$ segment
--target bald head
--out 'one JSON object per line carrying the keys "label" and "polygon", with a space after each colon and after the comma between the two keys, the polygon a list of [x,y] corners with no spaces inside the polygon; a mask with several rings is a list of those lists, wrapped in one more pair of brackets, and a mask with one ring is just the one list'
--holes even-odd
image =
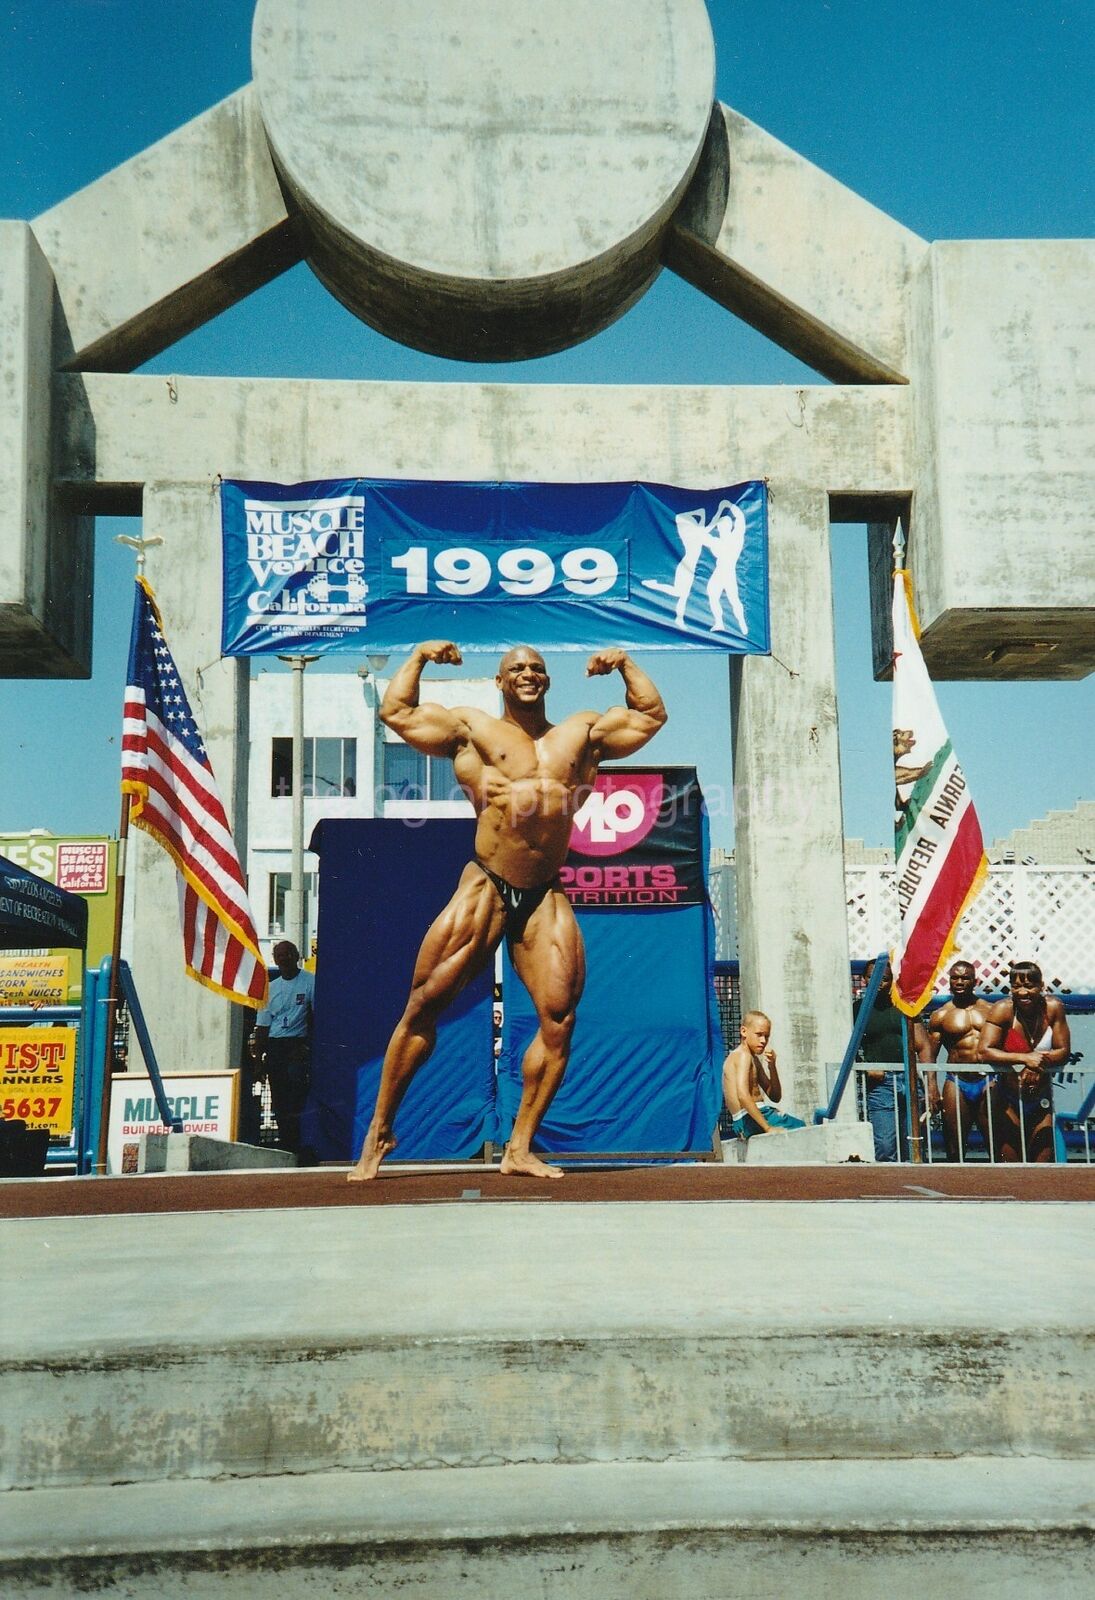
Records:
{"label": "bald head", "polygon": [[527,658],[532,662],[538,663],[541,668],[545,667],[544,657],[535,648],[525,645],[519,645],[512,648],[503,655],[500,661],[498,671],[500,675],[519,660]]}
{"label": "bald head", "polygon": [[551,682],[542,655],[531,646],[519,645],[506,652],[501,659],[495,681],[502,693],[509,717],[535,713],[535,719],[544,719],[543,703]]}

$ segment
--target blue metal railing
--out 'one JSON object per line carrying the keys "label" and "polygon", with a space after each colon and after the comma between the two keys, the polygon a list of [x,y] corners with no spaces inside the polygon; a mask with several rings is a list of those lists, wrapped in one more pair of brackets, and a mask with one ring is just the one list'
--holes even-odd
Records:
{"label": "blue metal railing", "polygon": [[847,1085],[888,966],[889,952],[884,950],[876,958],[871,976],[864,992],[857,1016],[827,1105],[814,1111],[813,1122],[819,1124],[834,1119]]}
{"label": "blue metal railing", "polygon": [[[80,1174],[93,1172],[97,1163],[100,1135],[104,1077],[110,1055],[112,1019],[109,1014],[111,956],[105,956],[98,969],[90,969],[85,976],[82,1030],[84,1047],[77,1055],[81,1063],[82,1112],[77,1167]],[[161,1120],[173,1133],[182,1133],[183,1125],[168,1101],[144,1015],[128,963],[122,959],[119,963],[119,994],[125,1000],[153,1090]]]}

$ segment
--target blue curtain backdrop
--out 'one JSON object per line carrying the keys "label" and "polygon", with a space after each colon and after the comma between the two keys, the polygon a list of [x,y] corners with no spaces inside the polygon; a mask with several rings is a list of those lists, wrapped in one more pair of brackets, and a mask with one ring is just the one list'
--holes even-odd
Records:
{"label": "blue curtain backdrop", "polygon": [[[713,988],[714,928],[709,903],[681,907],[576,909],[586,946],[588,974],[567,1076],[540,1130],[537,1147],[553,1151],[645,1151],[707,1148],[721,1106],[721,1042]],[[323,1161],[355,1158],[375,1099],[384,1049],[405,1002],[415,957],[426,927],[447,901],[473,850],[474,822],[447,818],[414,827],[399,819],[324,820],[309,846],[320,856],[321,889],[312,1088],[301,1133]],[[528,995],[505,956],[503,1044],[496,1081],[491,1051],[491,970],[472,983],[441,1022],[435,1054],[412,1082],[395,1123],[401,1159],[467,1158],[487,1141],[507,1138],[521,1094],[521,1059],[537,1025]],[[701,858],[706,862],[706,820]]]}
{"label": "blue curtain backdrop", "polygon": [[[636,798],[650,791],[644,780],[656,775],[661,801],[657,822],[630,845],[626,829],[614,841],[602,839],[599,854],[590,854],[593,830],[576,830],[568,860],[577,918],[587,951],[587,977],[566,1077],[540,1128],[536,1145],[551,1152],[639,1152],[708,1149],[721,1107],[721,1036],[713,982],[715,931],[708,893],[708,821],[694,768],[624,766],[603,769],[597,784],[607,794],[631,789]],[[508,1138],[521,1096],[521,1058],[537,1026],[529,998],[507,958],[503,971],[504,1027],[497,1082],[499,1139]],[[604,892],[609,870],[617,883],[674,883],[688,904],[642,904],[635,889]]]}
{"label": "blue curtain backdrop", "polygon": [[[318,825],[309,847],[319,855],[321,880],[312,1088],[302,1122],[302,1138],[324,1160],[356,1159],[376,1096],[384,1050],[405,1003],[417,951],[428,924],[446,904],[473,850],[474,821],[454,818],[411,826],[403,819],[327,820]],[[401,1160],[473,1156],[495,1129],[491,1023],[492,971],[469,985],[441,1022],[435,1053],[410,1086],[395,1122]]]}
{"label": "blue curtain backdrop", "polygon": [[[664,909],[576,911],[587,952],[587,978],[566,1077],[539,1130],[536,1147],[550,1152],[708,1149],[721,1105],[721,1039],[713,987],[714,927],[709,905]],[[504,1028],[498,1075],[498,1140],[507,1139],[521,1096],[521,1058],[535,1030],[535,1016],[525,990],[506,957],[503,970]]]}

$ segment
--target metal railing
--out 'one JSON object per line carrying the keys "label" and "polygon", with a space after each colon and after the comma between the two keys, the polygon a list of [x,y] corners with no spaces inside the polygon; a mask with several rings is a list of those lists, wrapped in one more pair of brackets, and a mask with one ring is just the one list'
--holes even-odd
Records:
{"label": "metal railing", "polygon": [[[909,1160],[914,1115],[919,1121],[922,1163],[979,1164],[1054,1162],[1092,1164],[1095,1147],[1095,1070],[1079,1066],[1082,1056],[1073,1056],[1071,1064],[1048,1073],[1048,1083],[1031,1098],[1008,1088],[1007,1080],[1015,1075],[1006,1068],[915,1064],[916,1104],[909,1105],[905,1071],[895,1064],[855,1062],[850,1068],[857,1118],[875,1129],[876,1160]],[[828,1073],[834,1088],[829,1105],[839,1101],[835,1091],[846,1064],[832,1064]],[[945,1085],[948,1075],[952,1080],[949,1092]]]}

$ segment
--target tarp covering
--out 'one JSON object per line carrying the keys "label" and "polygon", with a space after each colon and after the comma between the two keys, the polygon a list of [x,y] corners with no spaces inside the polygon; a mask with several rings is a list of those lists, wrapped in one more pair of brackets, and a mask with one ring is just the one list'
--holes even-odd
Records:
{"label": "tarp covering", "polygon": [[[576,869],[595,860],[617,874],[607,899],[568,884],[587,950],[587,978],[567,1077],[539,1132],[538,1146],[555,1151],[671,1151],[708,1148],[721,1103],[721,1041],[713,985],[714,925],[707,897],[695,904],[693,883],[702,895],[707,839],[702,797],[692,768],[613,768],[597,781],[604,803],[573,836],[589,855],[572,848],[567,864]],[[312,1087],[301,1136],[324,1160],[356,1157],[375,1101],[384,1049],[405,1004],[418,947],[429,923],[446,904],[473,853],[474,821],[448,818],[411,826],[405,819],[324,820],[310,844],[320,857],[321,884]],[[537,1025],[529,997],[506,956],[503,963],[504,1029],[496,1080],[492,1052],[492,967],[471,983],[441,1020],[435,1052],[413,1081],[394,1123],[400,1159],[471,1157],[487,1141],[507,1138],[521,1095],[521,1059]],[[656,871],[668,876],[653,899],[646,890]]]}
{"label": "tarp covering", "polygon": [[48,882],[0,855],[0,949],[56,948],[83,948],[86,943],[88,908],[85,900]]}
{"label": "tarp covering", "polygon": [[[585,941],[587,976],[566,1077],[539,1130],[536,1146],[549,1151],[666,1151],[708,1148],[721,1106],[721,1037],[712,979],[715,931],[709,902],[673,904],[672,897],[693,898],[688,885],[695,879],[702,893],[708,852],[706,818],[694,768],[615,768],[602,771],[597,784],[611,805],[600,813],[602,840],[593,841],[590,828],[576,828],[563,879]],[[534,1008],[507,958],[503,967],[504,1029],[498,1072],[498,1140],[508,1137],[521,1095],[521,1059],[536,1027]],[[611,810],[612,799],[635,795],[637,804]],[[614,816],[629,824],[612,837]],[[602,878],[592,879],[594,848]]]}
{"label": "tarp covering", "polygon": [[[311,1094],[302,1119],[302,1141],[315,1149],[320,1160],[356,1159],[376,1096],[384,1050],[406,1001],[417,951],[428,925],[448,901],[473,850],[474,822],[470,819],[429,820],[420,826],[403,819],[323,820],[315,830],[309,847],[319,855],[321,881]],[[489,970],[469,985],[439,1023],[436,1049],[409,1089],[395,1121],[399,1159],[471,1157],[495,1131],[491,1016],[492,974]]]}

